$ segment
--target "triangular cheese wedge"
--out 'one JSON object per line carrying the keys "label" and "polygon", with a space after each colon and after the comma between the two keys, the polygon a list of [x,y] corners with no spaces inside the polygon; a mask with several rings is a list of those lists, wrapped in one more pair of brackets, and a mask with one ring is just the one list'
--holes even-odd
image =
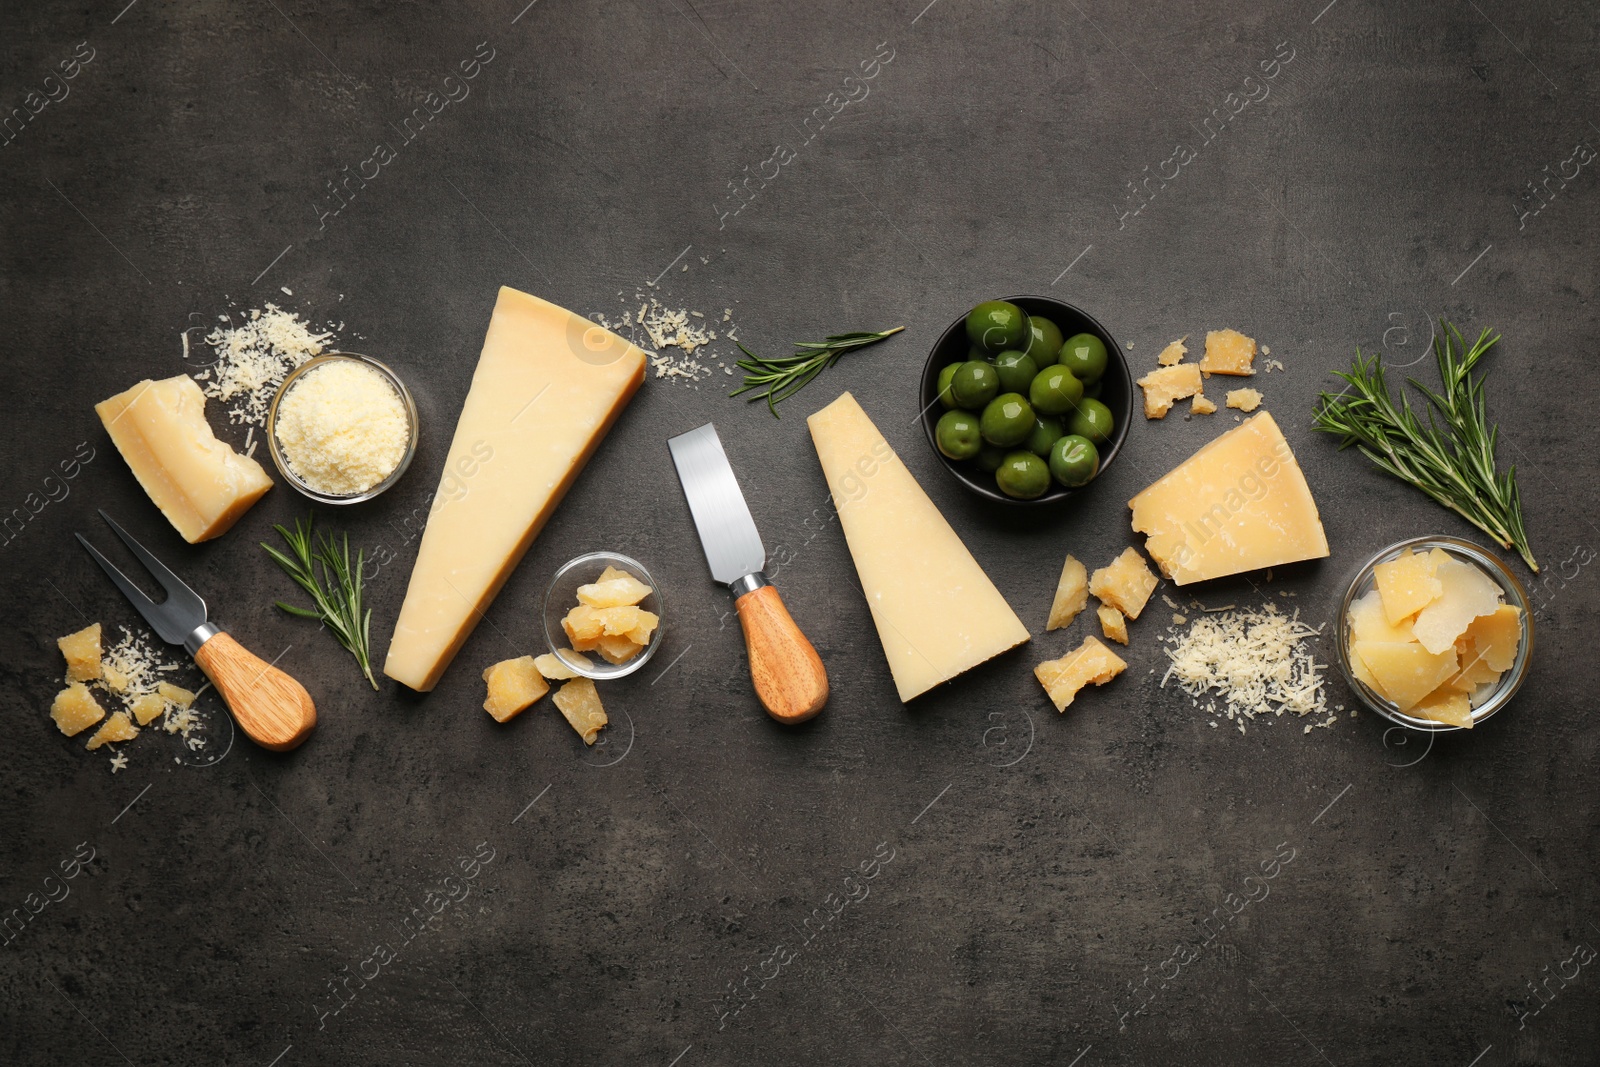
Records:
{"label": "triangular cheese wedge", "polygon": [[384,673],[418,692],[431,690],[644,378],[645,356],[638,348],[580,316],[528,294],[502,286],[473,380],[455,431],[384,667]]}
{"label": "triangular cheese wedge", "polygon": [[808,424],[899,695],[904,702],[1029,639],[1030,634],[849,391],[832,403],[809,417]]}

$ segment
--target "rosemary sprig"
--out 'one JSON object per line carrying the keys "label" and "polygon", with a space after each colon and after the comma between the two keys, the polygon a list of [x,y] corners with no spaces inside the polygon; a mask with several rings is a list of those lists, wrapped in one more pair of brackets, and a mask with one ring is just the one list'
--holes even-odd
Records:
{"label": "rosemary sprig", "polygon": [[379,688],[371,670],[369,632],[371,609],[362,607],[362,572],[365,552],[358,550],[352,567],[347,533],[338,544],[327,534],[319,534],[313,544],[313,519],[309,515],[303,523],[297,518],[293,532],[280,524],[273,526],[290,548],[289,555],[262,541],[261,546],[313,600],[314,609],[305,609],[278,600],[276,606],[289,614],[320,621],[356,660],[363,674],[375,690]]}
{"label": "rosemary sprig", "polygon": [[774,417],[779,417],[776,405],[796,393],[847,352],[879,342],[903,330],[903,326],[880,332],[853,332],[828,336],[823,343],[797,342],[793,346],[800,351],[791,356],[769,359],[757,356],[741,343],[737,345],[750,359],[738,361],[737,366],[745,372],[742,387],[728,395],[736,397],[748,391],[765,386],[765,391],[749,398],[753,400],[765,398]]}
{"label": "rosemary sprig", "polygon": [[1341,449],[1354,444],[1376,467],[1410,484],[1483,530],[1506,548],[1515,547],[1532,571],[1539,572],[1526,535],[1514,465],[1502,474],[1497,472],[1495,453],[1499,428],[1487,421],[1483,377],[1471,375],[1476,363],[1500,338],[1487,328],[1469,348],[1456,327],[1441,319],[1442,330],[1433,347],[1444,392],[1435,392],[1414,379],[1408,379],[1427,399],[1425,426],[1401,387],[1398,406],[1391,395],[1380,357],[1364,358],[1358,349],[1351,372],[1338,374],[1350,387],[1337,395],[1321,393],[1314,417],[1315,429],[1341,436]]}

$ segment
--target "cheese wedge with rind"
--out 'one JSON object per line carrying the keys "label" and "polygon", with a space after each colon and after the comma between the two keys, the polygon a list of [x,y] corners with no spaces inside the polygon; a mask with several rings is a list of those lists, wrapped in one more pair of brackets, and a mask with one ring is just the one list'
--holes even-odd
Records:
{"label": "cheese wedge with rind", "polygon": [[501,287],[481,355],[449,449],[384,666],[384,674],[415,690],[431,690],[642,382],[647,357],[638,348],[568,310],[508,287]]}
{"label": "cheese wedge with rind", "polygon": [[188,543],[198,543],[225,533],[273,484],[261,465],[216,438],[204,416],[206,398],[197,384],[185,374],[159,381],[143,380],[124,392],[99,403],[95,408],[112,440],[150,498]]}
{"label": "cheese wedge with rind", "polygon": [[1312,494],[1289,446],[1271,415],[1264,410],[1213,440],[1131,500],[1133,530],[1147,535],[1146,550],[1165,575],[1179,585],[1330,555],[1328,545]]}
{"label": "cheese wedge with rind", "polygon": [[850,392],[808,417],[808,425],[899,696],[903,703],[1030,639],[1028,631]]}

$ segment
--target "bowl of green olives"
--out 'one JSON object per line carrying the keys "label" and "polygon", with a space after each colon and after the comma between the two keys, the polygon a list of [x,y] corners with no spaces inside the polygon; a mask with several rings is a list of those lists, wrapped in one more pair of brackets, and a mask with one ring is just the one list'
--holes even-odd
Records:
{"label": "bowl of green olives", "polygon": [[1113,337],[1097,320],[1070,304],[1044,297],[1019,296],[982,302],[951,324],[935,344],[924,369],[921,392],[924,428],[931,446],[957,480],[976,494],[1006,505],[1061,502],[1094,480],[1115,460],[1133,416],[1133,382]]}

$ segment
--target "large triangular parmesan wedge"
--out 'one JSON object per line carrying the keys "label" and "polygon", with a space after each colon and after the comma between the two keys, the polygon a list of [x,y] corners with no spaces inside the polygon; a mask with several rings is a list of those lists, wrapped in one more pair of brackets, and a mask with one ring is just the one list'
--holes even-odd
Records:
{"label": "large triangular parmesan wedge", "polygon": [[809,417],[808,424],[863,589],[901,700],[906,701],[1029,639],[1030,634],[849,391],[835,401]]}
{"label": "large triangular parmesan wedge", "polygon": [[1212,441],[1130,501],[1133,530],[1147,535],[1146,550],[1167,577],[1179,585],[1330,555],[1329,548],[1314,500],[1292,452],[1270,414],[1263,411]]}
{"label": "large triangular parmesan wedge", "polygon": [[479,361],[450,446],[383,672],[416,691],[431,690],[643,380],[646,357],[638,348],[570,311],[508,287],[501,287]]}

